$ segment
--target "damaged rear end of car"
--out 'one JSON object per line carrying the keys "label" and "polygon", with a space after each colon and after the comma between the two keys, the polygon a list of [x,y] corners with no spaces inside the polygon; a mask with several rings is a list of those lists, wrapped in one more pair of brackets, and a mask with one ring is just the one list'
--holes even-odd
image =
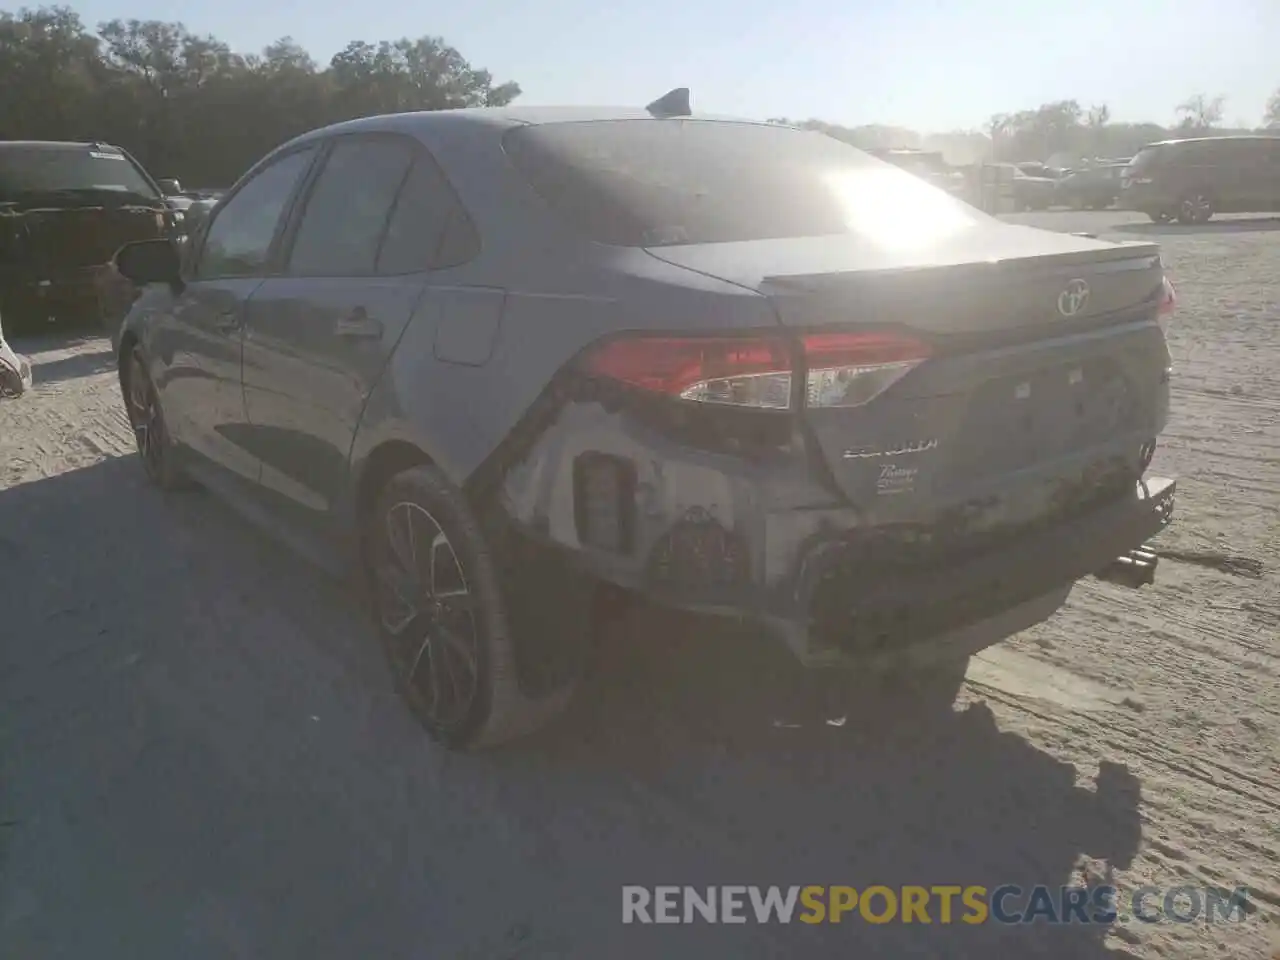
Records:
{"label": "damaged rear end of car", "polygon": [[[764,226],[735,211],[718,235],[707,226],[718,188],[708,184],[648,221],[613,195],[568,210],[594,236],[662,263],[672,287],[693,276],[730,285],[744,321],[702,323],[693,309],[678,322],[627,324],[591,342],[566,366],[504,459],[499,484],[504,511],[530,535],[567,548],[592,575],[676,607],[745,618],[771,629],[808,666],[892,667],[971,654],[1052,615],[1078,580],[1094,574],[1136,586],[1153,562],[1143,546],[1171,519],[1175,483],[1146,474],[1168,414],[1170,362],[1160,320],[1172,307],[1172,292],[1155,245],[1114,243],[1002,224],[885,165],[855,160],[846,171],[818,165],[800,174],[824,181]],[[847,212],[840,229],[803,222],[828,217],[823,201]],[[748,185],[767,198],[775,168]],[[655,159],[662,191],[680,179]]]}

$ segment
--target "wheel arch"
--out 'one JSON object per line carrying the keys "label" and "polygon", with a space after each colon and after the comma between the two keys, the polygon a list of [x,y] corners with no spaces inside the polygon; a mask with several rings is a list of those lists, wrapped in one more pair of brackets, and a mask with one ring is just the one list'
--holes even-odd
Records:
{"label": "wheel arch", "polygon": [[393,477],[409,469],[420,466],[435,466],[436,462],[420,444],[398,437],[383,440],[363,457],[356,471],[352,505],[358,529],[363,530],[364,524],[372,512],[381,491]]}
{"label": "wheel arch", "polygon": [[140,343],[140,339],[132,329],[126,329],[120,336],[119,342],[115,353],[117,365],[117,375],[122,390],[127,390],[128,372],[129,364],[125,361],[136,345]]}

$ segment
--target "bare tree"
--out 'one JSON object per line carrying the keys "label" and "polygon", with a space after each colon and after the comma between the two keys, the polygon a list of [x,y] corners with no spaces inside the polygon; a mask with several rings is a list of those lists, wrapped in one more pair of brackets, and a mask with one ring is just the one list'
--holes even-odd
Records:
{"label": "bare tree", "polygon": [[1197,94],[1190,97],[1175,108],[1177,113],[1182,117],[1181,126],[1185,129],[1207,131],[1220,124],[1223,117],[1226,98],[1221,95],[1209,98],[1202,94]]}
{"label": "bare tree", "polygon": [[1001,137],[1009,131],[1013,118],[1008,114],[999,113],[991,116],[983,127],[984,132],[991,138],[991,155],[993,160],[998,159],[999,153],[998,145]]}
{"label": "bare tree", "polygon": [[1264,125],[1269,128],[1276,128],[1280,127],[1280,87],[1271,96],[1268,100],[1264,117]]}

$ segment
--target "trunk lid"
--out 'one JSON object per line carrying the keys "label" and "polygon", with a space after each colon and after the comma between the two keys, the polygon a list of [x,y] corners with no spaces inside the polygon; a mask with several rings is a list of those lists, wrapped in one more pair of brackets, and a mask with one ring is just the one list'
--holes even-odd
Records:
{"label": "trunk lid", "polygon": [[660,259],[755,289],[772,300],[782,325],[796,330],[896,329],[930,343],[933,355],[862,407],[807,408],[804,414],[832,478],[852,502],[867,509],[868,522],[936,522],[959,509],[969,524],[978,513],[995,513],[1003,522],[1040,516],[1069,489],[1079,492],[1120,475],[1136,479],[1143,444],[1158,435],[1166,419],[1168,354],[1156,314],[1163,273],[1156,244],[1120,244],[996,223],[914,250],[873,244],[853,236],[651,249]]}
{"label": "trunk lid", "polygon": [[1069,282],[1082,278],[1089,286],[1088,299],[1070,319],[1077,323],[1136,307],[1159,292],[1162,272],[1156,243],[1119,243],[1004,224],[962,232],[945,242],[918,250],[894,249],[854,236],[826,237],[651,248],[649,253],[667,262],[757,290],[772,299],[783,325],[802,328],[873,324],[903,325],[924,333],[945,335],[1016,331],[1039,327],[1050,337],[1064,320],[1057,301]]}

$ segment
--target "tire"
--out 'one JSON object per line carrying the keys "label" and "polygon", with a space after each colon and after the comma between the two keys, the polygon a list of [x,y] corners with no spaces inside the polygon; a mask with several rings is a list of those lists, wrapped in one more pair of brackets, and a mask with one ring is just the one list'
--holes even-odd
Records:
{"label": "tire", "polygon": [[498,563],[464,495],[432,466],[418,466],[395,475],[386,483],[369,517],[365,533],[372,595],[383,650],[399,691],[430,737],[450,749],[461,750],[492,746],[530,735],[563,709],[575,685],[568,683],[537,699],[526,697],[519,687],[516,643],[511,630],[507,592]]}
{"label": "tire", "polygon": [[1160,223],[1168,223],[1172,218],[1169,212],[1165,211],[1160,211],[1147,214],[1153,222]]}
{"label": "tire", "polygon": [[1206,192],[1202,190],[1196,190],[1190,192],[1180,200],[1177,217],[1181,224],[1196,224],[1209,222],[1214,213],[1213,198]]}
{"label": "tire", "polygon": [[162,408],[141,345],[133,344],[127,356],[121,383],[126,411],[144,469],[151,482],[162,490],[174,490],[188,486],[188,481],[177,464],[174,445],[168,431]]}

